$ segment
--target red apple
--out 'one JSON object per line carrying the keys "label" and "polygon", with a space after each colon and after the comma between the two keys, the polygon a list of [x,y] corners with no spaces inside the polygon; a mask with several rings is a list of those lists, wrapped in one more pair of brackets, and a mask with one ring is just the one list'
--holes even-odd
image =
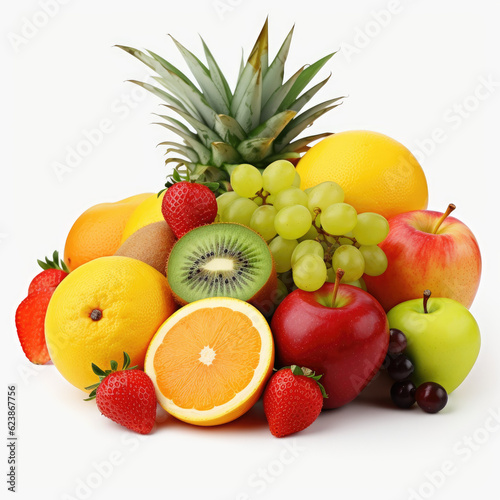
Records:
{"label": "red apple", "polygon": [[323,374],[321,381],[329,398],[324,400],[324,408],[337,408],[353,400],[369,382],[378,371],[386,355],[389,341],[389,327],[385,313],[380,304],[369,294],[356,286],[339,284],[343,273],[338,271],[336,283],[325,283],[322,288],[314,292],[308,292],[298,289],[289,294],[278,307],[272,319],[271,328],[274,336],[277,360],[281,367],[294,364],[307,367],[319,374]]}
{"label": "red apple", "polygon": [[381,304],[386,311],[404,301],[420,298],[425,289],[432,289],[434,296],[454,299],[468,308],[472,304],[479,285],[482,264],[478,244],[473,234],[467,226],[455,218],[447,216],[456,208],[451,203],[445,213],[421,210],[403,213],[389,219],[390,230],[386,239],[379,245],[388,257],[388,269],[378,277],[364,276],[367,289]]}

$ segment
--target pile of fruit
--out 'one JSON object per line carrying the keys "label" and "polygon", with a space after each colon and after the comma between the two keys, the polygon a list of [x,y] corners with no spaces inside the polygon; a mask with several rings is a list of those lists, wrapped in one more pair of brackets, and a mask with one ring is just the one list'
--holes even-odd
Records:
{"label": "pile of fruit", "polygon": [[52,363],[67,381],[89,394],[103,415],[141,434],[153,430],[158,402],[171,416],[194,425],[207,426],[223,424],[240,417],[261,399],[272,435],[282,437],[307,428],[323,411],[350,403],[381,370],[394,381],[389,397],[400,409],[419,405],[425,412],[436,413],[445,407],[449,394],[463,382],[476,361],[481,343],[478,325],[468,310],[477,292],[482,268],[478,243],[466,225],[451,216],[453,204],[443,213],[427,210],[427,185],[423,170],[407,148],[385,135],[367,131],[350,131],[297,138],[313,121],[340,104],[337,97],[301,111],[329,79],[307,88],[332,54],[284,79],[284,67],[293,34],[289,33],[273,61],[269,62],[267,21],[246,63],[242,67],[233,92],[204,41],[206,65],[174,39],[197,83],[157,54],[121,46],[155,72],[158,86],[134,81],[163,100],[167,108],[182,120],[161,114],[162,125],[182,139],[182,143],[167,141],[167,164],[176,163],[163,190],[92,207],[78,218],[68,233],[63,262],[57,252],[40,264],[43,270],[30,284],[27,297],[16,310],[16,326],[21,346],[31,363]]}

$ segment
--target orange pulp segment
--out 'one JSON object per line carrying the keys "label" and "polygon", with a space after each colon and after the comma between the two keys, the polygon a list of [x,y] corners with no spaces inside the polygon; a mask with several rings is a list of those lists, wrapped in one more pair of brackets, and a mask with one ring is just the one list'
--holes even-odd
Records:
{"label": "orange pulp segment", "polygon": [[227,422],[243,414],[257,401],[272,370],[274,351],[271,333],[267,322],[257,309],[245,302],[237,299],[216,297],[193,302],[180,309],[164,323],[152,341],[146,357],[145,370],[154,382],[159,403],[169,412],[180,419],[198,425],[215,425]]}

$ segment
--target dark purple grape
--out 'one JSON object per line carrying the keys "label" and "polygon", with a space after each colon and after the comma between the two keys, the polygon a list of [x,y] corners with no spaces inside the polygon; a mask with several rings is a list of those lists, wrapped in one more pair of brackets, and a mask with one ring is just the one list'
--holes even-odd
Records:
{"label": "dark purple grape", "polygon": [[388,367],[391,361],[391,357],[388,355],[386,355],[383,362],[381,366],[381,369],[386,370]]}
{"label": "dark purple grape", "polygon": [[393,354],[400,354],[406,349],[407,345],[407,339],[405,335],[401,330],[397,329],[390,329],[390,339],[388,349],[388,353]]}
{"label": "dark purple grape", "polygon": [[415,398],[416,386],[412,381],[408,380],[401,380],[403,381],[398,381],[393,384],[390,392],[391,398],[395,405],[401,408],[410,408],[415,402]]}
{"label": "dark purple grape", "polygon": [[448,397],[446,390],[441,385],[434,382],[425,382],[418,387],[415,394],[415,398],[418,405],[423,410],[428,413],[436,413],[442,410],[447,405]]}
{"label": "dark purple grape", "polygon": [[394,358],[391,361],[387,369],[389,376],[394,380],[398,381],[403,380],[407,378],[412,374],[414,370],[414,366],[407,356],[403,354],[399,354]]}

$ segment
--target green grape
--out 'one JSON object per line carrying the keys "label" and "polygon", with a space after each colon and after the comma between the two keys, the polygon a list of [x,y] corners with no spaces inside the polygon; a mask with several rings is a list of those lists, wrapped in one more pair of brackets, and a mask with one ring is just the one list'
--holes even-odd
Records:
{"label": "green grape", "polygon": [[356,226],[357,218],[357,212],[351,205],[344,203],[336,203],[327,207],[321,214],[321,225],[324,230],[332,235],[342,235],[351,231]]}
{"label": "green grape", "polygon": [[274,205],[275,196],[271,194],[272,195],[267,196],[266,203],[269,204]]}
{"label": "green grape", "polygon": [[[360,279],[351,282],[345,283],[362,289],[366,292],[366,285],[363,279],[359,278]],[[335,283],[336,278],[336,274],[334,273],[333,268],[328,268],[327,273],[327,282],[331,283]]]}
{"label": "green grape", "polygon": [[335,283],[336,279],[336,274],[333,268],[329,267],[328,269],[327,267],[327,279],[326,281],[330,283]]}
{"label": "green grape", "polygon": [[249,164],[240,164],[231,172],[230,181],[231,185],[234,191],[242,197],[250,198],[256,195],[256,193],[262,189],[263,185],[263,180],[260,171],[255,167]]}
{"label": "green grape", "polygon": [[282,191],[281,191],[276,195],[273,203],[275,207],[278,211],[288,206],[301,205],[307,208],[308,204],[308,198],[306,194],[297,187],[291,187],[287,189]]}
{"label": "green grape", "polygon": [[298,241],[300,242],[308,240],[314,240],[318,235],[318,233],[314,226],[311,226],[305,235],[299,238]]}
{"label": "green grape", "polygon": [[222,222],[234,222],[242,224],[249,227],[251,218],[253,214],[259,207],[253,201],[246,198],[238,198],[227,206],[222,214]]}
{"label": "green grape", "polygon": [[348,238],[353,238],[353,234],[351,230],[350,232],[347,232],[343,233],[343,237],[340,237],[338,240],[340,245],[352,245],[352,240]]}
{"label": "green grape", "polygon": [[278,286],[278,287],[274,298],[273,296],[273,301],[276,307],[281,303],[288,294],[288,289],[284,283],[279,279],[277,280]]}
{"label": "green grape", "polygon": [[295,239],[291,240],[286,240],[280,236],[276,236],[269,244],[270,250],[274,258],[276,267],[276,271],[279,273],[285,273],[291,269],[291,257],[294,250],[298,243]]}
{"label": "green grape", "polygon": [[324,257],[324,250],[322,246],[319,242],[312,240],[306,240],[299,243],[295,249],[292,255],[291,260],[292,268],[299,259],[303,256],[309,254],[317,255],[323,259]]}
{"label": "green grape", "polygon": [[268,205],[263,205],[256,209],[253,213],[250,220],[250,227],[257,232],[267,241],[271,240],[277,234],[274,225],[274,221],[277,211],[274,206]]}
{"label": "green grape", "polygon": [[269,303],[269,310],[266,310],[266,317],[272,316],[278,307],[288,294],[288,290],[285,284],[279,279],[277,279],[277,289],[272,292],[270,296],[271,305]]}
{"label": "green grape", "polygon": [[356,247],[348,245],[342,245],[336,249],[332,259],[332,267],[336,270],[339,268],[345,272],[341,282],[344,283],[352,282],[361,278],[364,272],[365,264],[363,256]]}
{"label": "green grape", "polygon": [[294,285],[293,280],[292,273],[291,269],[283,273],[278,273],[278,279],[287,287],[288,291],[288,293],[293,289]]}
{"label": "green grape", "polygon": [[307,291],[315,291],[322,287],[327,278],[327,273],[326,264],[320,256],[315,254],[306,254],[299,258],[293,267],[293,279],[298,288]]}
{"label": "green grape", "polygon": [[362,280],[360,277],[360,279],[350,282],[344,284],[346,284],[351,285],[357,287],[361,289],[363,289],[363,287],[361,281]]}
{"label": "green grape", "polygon": [[383,250],[376,245],[371,245],[369,246],[361,246],[359,249],[365,261],[365,273],[370,276],[378,276],[385,272],[388,266],[388,262],[387,257]]}
{"label": "green grape", "polygon": [[277,213],[274,223],[277,233],[282,237],[286,239],[296,239],[305,235],[311,226],[312,220],[311,214],[306,207],[299,205],[285,207]]}
{"label": "green grape", "polygon": [[367,287],[365,282],[363,278],[359,278],[357,281],[360,283],[361,287],[364,291],[367,291]]}
{"label": "green grape", "polygon": [[382,242],[387,236],[389,232],[389,225],[387,220],[381,215],[375,213],[367,212],[358,215],[357,224],[353,231],[354,236],[360,245],[376,245]]}
{"label": "green grape", "polygon": [[308,207],[312,214],[315,208],[319,208],[323,212],[327,207],[335,203],[342,203],[344,200],[344,193],[341,187],[336,182],[327,181],[317,185],[310,190],[306,190],[309,198]]}
{"label": "green grape", "polygon": [[224,193],[217,197],[216,202],[217,202],[218,210],[217,210],[219,214],[222,214],[225,209],[231,203],[240,197],[237,193],[233,191],[229,191]]}
{"label": "green grape", "polygon": [[287,294],[288,296],[288,289],[284,282],[280,279],[277,280],[278,284],[278,292],[280,296],[284,298]]}
{"label": "green grape", "polygon": [[277,160],[266,167],[262,175],[264,191],[265,190],[273,194],[277,194],[279,192],[292,186],[296,173],[295,168],[291,162],[284,160]]}
{"label": "green grape", "polygon": [[295,174],[295,177],[292,185],[295,187],[300,188],[301,180],[300,176],[297,171]]}

